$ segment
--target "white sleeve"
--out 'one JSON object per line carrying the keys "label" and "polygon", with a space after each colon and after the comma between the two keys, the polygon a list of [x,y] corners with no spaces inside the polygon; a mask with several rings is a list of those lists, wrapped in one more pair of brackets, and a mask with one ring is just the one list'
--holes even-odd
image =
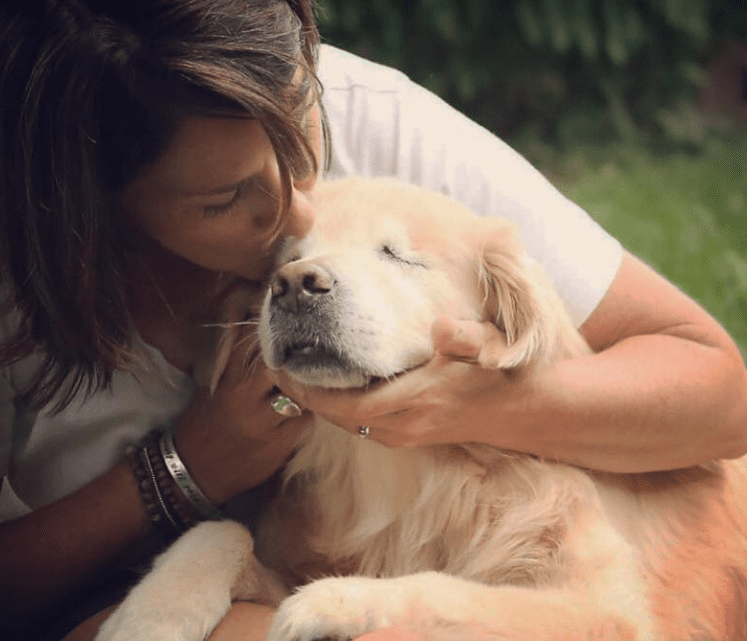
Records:
{"label": "white sleeve", "polygon": [[334,178],[350,175],[391,176],[441,192],[461,201],[478,214],[502,216],[518,223],[529,253],[542,264],[552,278],[576,325],[580,326],[601,300],[617,272],[622,256],[622,247],[580,208],[562,195],[520,155],[499,139],[399,72],[330,47],[324,46],[320,56],[319,75],[324,88],[323,102],[328,115],[332,144],[332,162],[328,176]]}
{"label": "white sleeve", "polygon": [[[17,393],[26,389],[43,361],[43,353],[36,352],[0,370],[0,522],[15,518],[70,494],[115,465],[123,456],[127,445],[139,442],[151,428],[165,425],[185,410],[195,390],[192,379],[168,363],[156,349],[143,345],[151,367],[143,371],[140,377],[130,373],[117,371],[113,373],[111,385],[89,395],[84,388],[79,391],[65,408],[55,412],[56,399],[37,412],[17,405]],[[0,317],[0,341],[6,341],[19,324],[17,311]]]}

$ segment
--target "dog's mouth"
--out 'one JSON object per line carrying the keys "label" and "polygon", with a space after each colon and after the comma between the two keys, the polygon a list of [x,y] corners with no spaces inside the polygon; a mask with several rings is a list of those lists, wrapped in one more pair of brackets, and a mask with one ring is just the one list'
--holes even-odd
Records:
{"label": "dog's mouth", "polygon": [[297,369],[344,369],[351,366],[350,361],[341,352],[318,340],[297,342],[289,344],[282,349],[282,357],[280,365],[285,368],[292,370]]}
{"label": "dog's mouth", "polygon": [[320,340],[293,342],[283,346],[276,346],[275,366],[283,369],[299,381],[316,386],[340,388],[359,387],[367,387],[395,375],[391,374],[384,375],[380,372],[371,372],[361,363],[357,362],[349,355],[331,345]]}
{"label": "dog's mouth", "polygon": [[292,314],[283,309],[270,306],[267,320],[264,346],[266,363],[273,369],[282,369],[299,383],[321,387],[347,388],[368,386],[384,379],[389,379],[416,365],[416,359],[410,358],[375,357],[379,350],[377,329],[360,322],[354,332],[348,328],[346,318],[334,313],[334,309],[316,309],[314,313]]}

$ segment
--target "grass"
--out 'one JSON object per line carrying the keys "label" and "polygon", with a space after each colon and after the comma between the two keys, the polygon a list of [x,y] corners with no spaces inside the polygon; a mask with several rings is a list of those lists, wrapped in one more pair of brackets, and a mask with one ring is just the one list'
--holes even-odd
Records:
{"label": "grass", "polygon": [[698,151],[658,154],[637,145],[580,146],[560,154],[536,142],[517,145],[534,163],[540,167],[567,196],[582,206],[630,250],[645,260],[700,303],[725,326],[747,357],[747,179],[747,134],[709,139]]}

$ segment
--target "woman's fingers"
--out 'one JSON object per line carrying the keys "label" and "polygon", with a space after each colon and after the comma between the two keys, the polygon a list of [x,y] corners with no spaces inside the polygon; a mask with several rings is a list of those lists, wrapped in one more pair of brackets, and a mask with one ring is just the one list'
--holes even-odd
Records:
{"label": "woman's fingers", "polygon": [[435,350],[444,357],[469,361],[490,369],[494,368],[507,348],[505,335],[492,323],[487,321],[481,322],[466,320],[456,320],[447,316],[441,316],[435,320],[432,329],[432,336]]}
{"label": "woman's fingers", "polygon": [[495,393],[503,380],[502,374],[491,366],[506,348],[505,336],[491,323],[461,320],[442,315],[433,323],[432,332],[435,354],[428,362],[419,367],[386,380],[357,388],[333,389],[301,385],[281,370],[270,373],[281,390],[300,406],[308,408],[353,434],[372,439],[392,447],[426,445],[460,438],[459,426],[462,410],[471,409],[474,399],[484,397],[486,385]]}
{"label": "woman's fingers", "polygon": [[364,388],[332,389],[299,385],[284,373],[277,373],[278,386],[302,406],[307,407],[333,423],[354,434],[359,434],[360,426],[368,426],[371,430],[369,437],[388,445],[416,444],[406,430],[411,427],[418,432],[422,431],[423,413],[438,412],[444,395],[439,391],[448,385],[453,376],[463,374],[462,370],[475,367],[466,363],[445,360],[438,355],[428,364],[387,381],[378,382]]}

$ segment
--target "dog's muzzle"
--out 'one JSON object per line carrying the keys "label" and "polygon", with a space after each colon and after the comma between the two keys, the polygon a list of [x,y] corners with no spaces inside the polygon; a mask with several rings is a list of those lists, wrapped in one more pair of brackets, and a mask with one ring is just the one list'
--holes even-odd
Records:
{"label": "dog's muzzle", "polygon": [[337,282],[333,274],[322,266],[304,261],[297,261],[285,265],[276,272],[270,283],[270,323],[273,335],[272,360],[276,366],[305,371],[322,369],[345,370],[352,366],[340,345],[339,337],[340,331],[339,320],[340,298]]}
{"label": "dog's muzzle", "polygon": [[318,265],[312,263],[298,262],[293,262],[285,265],[276,272],[271,281],[270,286],[273,306],[290,313],[308,312],[326,303],[327,297],[331,295],[335,286],[335,279],[329,271]]}

